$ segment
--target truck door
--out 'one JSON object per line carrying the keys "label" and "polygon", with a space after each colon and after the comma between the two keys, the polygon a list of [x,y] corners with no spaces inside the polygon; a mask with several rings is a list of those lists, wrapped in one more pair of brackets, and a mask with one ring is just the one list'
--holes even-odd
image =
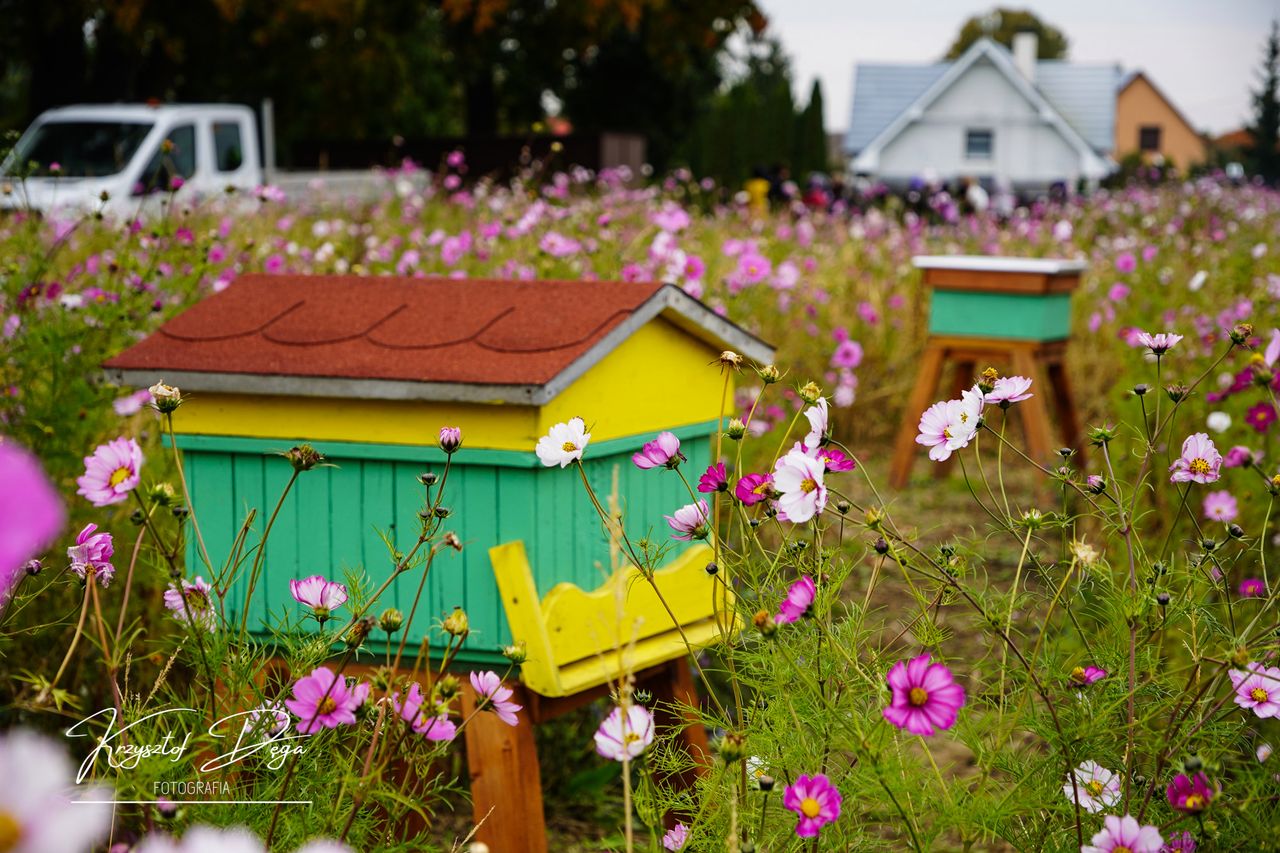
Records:
{"label": "truck door", "polygon": [[175,125],[157,146],[135,181],[132,190],[134,197],[179,190],[192,180],[197,171],[197,151],[196,128],[194,123],[187,122]]}

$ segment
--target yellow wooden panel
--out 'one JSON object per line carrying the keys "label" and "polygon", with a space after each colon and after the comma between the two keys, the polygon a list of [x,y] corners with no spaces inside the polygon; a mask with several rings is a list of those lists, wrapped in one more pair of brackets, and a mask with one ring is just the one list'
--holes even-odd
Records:
{"label": "yellow wooden panel", "polygon": [[542,695],[551,696],[564,695],[553,659],[554,655],[542,615],[541,606],[523,542],[515,541],[489,548],[490,558],[513,638],[526,643],[528,658],[521,668],[522,679],[529,688]]}
{"label": "yellow wooden panel", "polygon": [[542,408],[539,414],[539,435],[555,424],[579,415],[586,420],[593,441],[659,431],[671,427],[708,421],[719,417],[723,377],[714,362],[720,351],[659,318],[639,329],[608,356]]}

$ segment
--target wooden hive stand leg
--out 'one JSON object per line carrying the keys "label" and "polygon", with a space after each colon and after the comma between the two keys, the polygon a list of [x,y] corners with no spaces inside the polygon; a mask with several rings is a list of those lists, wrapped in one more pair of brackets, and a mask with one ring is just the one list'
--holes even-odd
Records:
{"label": "wooden hive stand leg", "polygon": [[[492,853],[546,853],[548,848],[539,769],[532,722],[527,711],[520,712],[518,726],[508,726],[489,710],[475,714],[476,697],[468,683],[462,691],[462,711],[464,719],[471,718],[464,729],[471,786],[474,820],[481,825],[474,839],[488,845]],[[512,700],[528,708],[528,696],[522,685],[507,683],[515,691]]]}
{"label": "wooden hive stand leg", "polygon": [[901,488],[907,484],[918,446],[915,441],[920,416],[931,403],[938,387],[946,352],[945,347],[935,342],[927,342],[914,387],[908,399],[895,443],[891,462],[889,480],[892,487]]}
{"label": "wooden hive stand leg", "polygon": [[[653,705],[656,729],[660,732],[677,729],[676,744],[684,749],[695,762],[695,766],[670,781],[681,788],[693,788],[698,776],[707,772],[712,760],[705,728],[692,711],[678,709],[698,707],[700,702],[687,658],[682,657],[653,670],[640,686],[650,691],[654,698]],[[681,818],[688,820],[689,815],[666,814],[667,827],[672,828]]]}
{"label": "wooden hive stand leg", "polygon": [[[1048,364],[1047,372],[1052,388],[1065,445],[1073,448],[1083,456],[1085,445],[1081,432],[1079,418],[1063,358],[1058,354]],[[1083,458],[1079,461],[1083,464]]]}
{"label": "wooden hive stand leg", "polygon": [[1032,379],[1032,397],[1018,404],[1026,430],[1027,455],[1038,464],[1053,468],[1050,457],[1054,450],[1053,433],[1046,398],[1048,392],[1035,351],[1032,347],[1018,347],[1011,352],[1014,372]]}

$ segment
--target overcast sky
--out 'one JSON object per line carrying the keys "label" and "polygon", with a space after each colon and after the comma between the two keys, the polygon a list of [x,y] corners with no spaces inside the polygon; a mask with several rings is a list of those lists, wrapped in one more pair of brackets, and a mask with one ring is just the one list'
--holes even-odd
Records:
{"label": "overcast sky", "polygon": [[[1013,0],[1002,5],[1029,9],[1064,32],[1069,40],[1069,58],[1084,62],[1118,63],[1127,69],[1142,68],[1198,128],[1218,133],[1240,127],[1251,114],[1250,88],[1256,88],[1264,41],[1272,18],[1280,17],[1280,0]],[[822,80],[828,130],[846,130],[850,115],[854,64],[860,61],[935,61],[945,52],[965,19],[975,12],[985,12],[999,3],[986,5],[950,0],[758,0],[793,61],[800,98],[806,98],[814,76]]]}

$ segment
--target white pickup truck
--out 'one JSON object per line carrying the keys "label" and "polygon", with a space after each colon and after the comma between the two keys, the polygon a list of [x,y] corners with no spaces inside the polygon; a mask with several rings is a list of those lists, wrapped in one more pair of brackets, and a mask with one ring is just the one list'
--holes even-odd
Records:
{"label": "white pickup truck", "polygon": [[261,157],[255,113],[247,106],[228,104],[109,105],[64,106],[43,112],[24,133],[0,167],[0,208],[50,212],[58,209],[127,211],[155,208],[171,191],[177,198],[195,200],[225,193],[229,186],[245,193],[269,182],[290,195],[370,198],[386,190],[392,178],[373,170],[277,174],[272,167],[273,147],[269,105],[263,105],[267,117]]}

